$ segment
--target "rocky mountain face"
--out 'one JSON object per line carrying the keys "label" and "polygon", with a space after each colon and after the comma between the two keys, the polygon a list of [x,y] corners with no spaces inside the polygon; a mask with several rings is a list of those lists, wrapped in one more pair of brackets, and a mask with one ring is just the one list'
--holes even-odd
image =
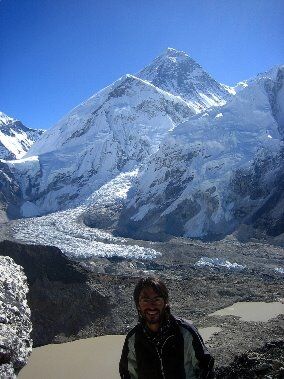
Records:
{"label": "rocky mountain face", "polygon": [[22,158],[36,140],[40,138],[44,132],[44,130],[28,128],[21,123],[21,121],[17,120],[6,115],[2,112],[0,112],[0,159],[10,160],[14,159],[18,159]]}
{"label": "rocky mountain face", "polygon": [[242,223],[252,223],[263,228],[270,229],[269,233],[276,234],[283,233],[283,156],[284,66],[281,66],[250,81],[244,89],[240,91],[224,106],[210,109],[190,119],[176,128],[151,158],[151,162],[141,169],[135,189],[130,194],[127,209],[121,217],[120,231],[140,237],[164,233],[201,238],[219,238],[233,231]]}
{"label": "rocky mountain face", "polygon": [[22,195],[20,187],[6,162],[0,160],[0,224],[10,219],[17,218],[21,216],[20,209],[22,201]]}
{"label": "rocky mountain face", "polygon": [[[155,151],[168,132],[178,125],[209,105],[219,105],[224,103],[230,94],[207,74],[186,54],[173,49],[169,49],[136,76],[126,75],[108,87],[99,92],[73,110],[57,124],[45,133],[40,140],[33,145],[22,160],[9,163],[11,169],[20,184],[25,201],[22,210],[23,216],[32,216],[72,207],[80,204],[97,189],[122,172],[128,172],[139,166]],[[166,86],[168,78],[164,73],[168,69],[171,75],[175,74],[176,78],[172,88]],[[159,73],[154,78],[152,70],[159,68]],[[188,89],[186,93],[185,84],[180,83],[186,78]],[[171,88],[173,93],[168,92]]]}
{"label": "rocky mountain face", "polygon": [[30,310],[27,303],[27,295],[28,289],[26,277],[22,268],[14,262],[12,258],[4,256],[0,256],[0,299],[1,297],[0,307],[0,377],[5,378],[14,379],[19,371],[27,362],[28,357],[32,349],[32,341],[30,335],[32,327],[30,316]]}

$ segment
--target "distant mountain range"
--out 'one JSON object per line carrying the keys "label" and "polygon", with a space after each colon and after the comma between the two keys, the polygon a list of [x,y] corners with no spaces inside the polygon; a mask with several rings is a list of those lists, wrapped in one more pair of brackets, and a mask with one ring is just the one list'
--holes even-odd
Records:
{"label": "distant mountain range", "polygon": [[[115,223],[109,223],[120,233],[146,239],[165,234],[202,238],[219,238],[234,231],[244,222],[276,235],[283,233],[283,196],[283,166],[284,92],[283,88],[284,66],[277,67],[250,80],[241,83],[233,88],[217,82],[197,63],[185,53],[169,48],[149,65],[135,75],[125,75],[78,106],[40,137],[24,154],[10,148],[10,154],[19,159],[2,163],[21,191],[20,210],[23,217],[36,216],[91,203],[97,190],[109,183],[108,188],[110,193],[112,180],[124,173],[133,172],[124,204],[115,216]],[[92,227],[98,211],[90,206],[86,222]],[[109,211],[104,209],[105,217],[113,218],[113,210]],[[3,159],[12,159],[9,155],[0,152]],[[117,191],[118,180],[112,190]]]}
{"label": "distant mountain range", "polygon": [[20,121],[0,112],[0,220],[6,220],[7,214],[9,218],[16,218],[21,216],[20,207],[22,203],[22,196],[19,183],[15,180],[14,176],[5,160],[10,160],[19,159],[23,157],[35,141],[39,139],[45,131],[41,129],[32,129],[25,126]]}
{"label": "distant mountain range", "polygon": [[35,141],[39,139],[44,132],[44,130],[38,129],[32,129],[25,126],[20,121],[8,116],[2,112],[0,112],[0,159],[18,159],[23,157]]}

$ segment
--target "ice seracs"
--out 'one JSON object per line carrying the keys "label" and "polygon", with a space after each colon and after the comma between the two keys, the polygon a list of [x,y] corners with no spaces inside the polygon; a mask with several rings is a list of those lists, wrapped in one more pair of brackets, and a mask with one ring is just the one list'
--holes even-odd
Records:
{"label": "ice seracs", "polygon": [[195,264],[196,267],[200,267],[200,268],[204,267],[217,268],[222,268],[230,270],[241,270],[245,269],[246,265],[241,265],[235,262],[233,263],[224,258],[220,258],[216,257],[217,258],[201,257]]}
{"label": "ice seracs", "polygon": [[87,207],[82,206],[77,208],[61,212],[56,212],[49,215],[36,218],[23,219],[14,221],[11,227],[13,232],[13,236],[18,240],[30,244],[36,244],[56,246],[66,255],[70,258],[79,260],[87,258],[100,257],[111,257],[116,256],[124,258],[145,259],[152,259],[161,254],[156,250],[139,246],[135,244],[128,243],[126,239],[113,237],[110,233],[94,228],[87,227],[82,221],[82,216]]}

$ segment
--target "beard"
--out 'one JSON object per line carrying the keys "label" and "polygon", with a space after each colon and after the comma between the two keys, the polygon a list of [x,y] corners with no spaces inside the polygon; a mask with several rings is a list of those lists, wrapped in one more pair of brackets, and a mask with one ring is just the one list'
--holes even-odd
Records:
{"label": "beard", "polygon": [[166,310],[166,305],[162,310],[156,309],[147,309],[143,310],[143,313],[140,309],[139,314],[140,316],[145,323],[150,325],[157,324],[161,324],[165,316]]}

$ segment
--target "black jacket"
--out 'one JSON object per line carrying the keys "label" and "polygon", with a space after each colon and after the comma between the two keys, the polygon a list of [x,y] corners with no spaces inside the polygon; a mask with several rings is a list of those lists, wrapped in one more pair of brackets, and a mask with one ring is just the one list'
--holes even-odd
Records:
{"label": "black jacket", "polygon": [[200,335],[194,326],[188,321],[170,316],[169,320],[161,329],[158,333],[152,333],[141,323],[137,324],[126,336],[119,367],[120,375],[122,379],[183,379],[212,378],[214,361],[206,348]]}

